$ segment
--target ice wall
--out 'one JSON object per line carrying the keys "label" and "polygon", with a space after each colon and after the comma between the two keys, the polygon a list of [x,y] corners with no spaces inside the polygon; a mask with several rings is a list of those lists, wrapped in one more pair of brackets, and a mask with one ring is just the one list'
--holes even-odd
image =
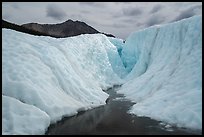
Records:
{"label": "ice wall", "polygon": [[[120,58],[120,59],[113,58],[113,60],[111,60],[112,64],[112,66],[114,66],[115,73],[116,71],[117,73],[121,78],[125,78],[126,77],[128,73],[127,68],[126,70],[124,63],[123,65],[123,60],[121,59],[123,46],[124,46],[123,40],[121,39],[110,37],[108,37],[109,41],[116,47],[118,52],[117,54],[119,54]],[[119,57],[115,55],[114,55],[114,57]]]}
{"label": "ice wall", "polygon": [[202,129],[202,56],[202,16],[195,16],[193,17],[176,22],[160,26],[154,26],[131,34],[126,41],[122,51],[122,58],[129,72],[130,72],[126,78],[128,82],[123,85],[119,93],[123,93],[130,99],[137,103],[132,108],[130,112],[142,116],[147,116],[174,124],[178,126],[191,128]]}
{"label": "ice wall", "polygon": [[[122,81],[115,72],[116,69],[123,67],[122,62],[115,46],[111,44],[111,43],[105,35],[99,34],[90,34],[67,38],[57,39],[49,37],[44,37],[34,36],[14,31],[15,30],[2,29],[2,37],[3,41],[2,46],[2,75],[2,95],[3,101],[2,134],[43,134],[50,123],[55,122],[65,116],[76,115],[78,111],[85,110],[105,104],[108,94],[107,94],[101,90],[105,89],[115,84],[120,84]],[[40,126],[36,127],[36,122],[38,121]],[[28,119],[30,124],[28,127]],[[42,128],[40,131],[38,127]]]}

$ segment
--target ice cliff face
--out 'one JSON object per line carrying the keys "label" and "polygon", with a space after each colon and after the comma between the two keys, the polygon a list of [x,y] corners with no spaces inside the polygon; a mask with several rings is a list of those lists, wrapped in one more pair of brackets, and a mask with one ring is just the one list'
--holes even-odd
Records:
{"label": "ice cliff face", "polygon": [[186,19],[173,23],[160,26],[154,26],[131,34],[127,39],[122,51],[122,58],[126,67],[128,72],[130,72],[126,78],[128,82],[124,84],[122,88],[119,92],[125,94],[130,99],[137,102],[130,112],[143,116],[149,116],[156,119],[166,121],[179,126],[202,129],[202,76],[202,16],[194,16],[194,17]]}
{"label": "ice cliff face", "polygon": [[[2,31],[3,45],[2,72],[3,76],[2,78],[3,86],[2,90],[3,106],[3,126],[2,130],[3,134],[40,134],[44,133],[50,122],[55,122],[65,116],[75,115],[79,110],[85,110],[102,105],[104,105],[108,95],[101,90],[112,86],[112,85],[121,83],[120,75],[114,72],[121,68],[121,69],[125,70],[116,48],[108,39],[105,35],[100,34],[86,35],[82,35],[75,37],[57,39],[43,36],[41,37],[29,35],[11,30],[3,29]],[[35,127],[37,120],[42,126],[41,130],[31,127]],[[27,123],[26,119],[29,119],[30,127],[25,123]]]}

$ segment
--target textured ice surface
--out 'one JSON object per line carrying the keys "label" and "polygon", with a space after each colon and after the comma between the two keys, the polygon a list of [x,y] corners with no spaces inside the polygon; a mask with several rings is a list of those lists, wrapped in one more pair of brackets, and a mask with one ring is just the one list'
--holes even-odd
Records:
{"label": "textured ice surface", "polygon": [[3,130],[2,134],[5,135],[10,135],[31,134],[44,134],[44,133],[49,125],[50,123],[50,119],[48,115],[43,111],[42,111],[38,108],[32,105],[25,104],[14,98],[2,95],[2,107],[3,105],[2,112],[2,124]]}
{"label": "textured ice surface", "polygon": [[[127,76],[128,72],[124,65],[122,60],[117,58],[113,58],[113,60],[111,60],[112,63],[114,67],[115,72],[117,72],[117,73],[121,78],[125,78]],[[122,51],[124,44],[122,39],[115,38],[111,37],[108,37],[109,41],[116,47],[119,55],[121,58],[122,52]],[[114,55],[113,57],[119,57],[115,55]]]}
{"label": "textured ice surface", "polygon": [[123,93],[130,99],[136,102],[130,112],[142,116],[148,116],[160,120],[175,124],[178,126],[191,128],[202,129],[202,69],[202,16],[194,16],[194,17],[186,19],[173,23],[160,26],[154,26],[131,34],[126,41],[122,51],[122,58],[129,72],[130,72],[126,78],[127,81],[118,92]]}
{"label": "textured ice surface", "polygon": [[[105,100],[108,98],[108,94],[107,94],[101,90],[105,89],[117,83],[117,84],[122,82],[118,75],[121,75],[115,73],[117,69],[124,68],[116,47],[111,43],[105,35],[98,34],[92,35],[82,35],[75,37],[57,39],[49,37],[44,37],[34,36],[14,31],[15,30],[2,29],[2,37],[3,41],[2,46],[3,51],[2,62],[3,62],[2,69],[2,75],[3,73],[2,82],[3,84],[2,93],[5,97],[4,102],[8,102],[7,99],[11,98],[17,101],[10,101],[9,105],[12,109],[16,106],[15,102],[17,102],[21,108],[17,111],[27,112],[46,113],[48,118],[40,123],[43,129],[48,128],[46,123],[50,122],[53,123],[65,116],[75,115],[79,110],[85,110],[105,104]],[[30,134],[43,133],[35,128],[37,122],[34,122],[33,115],[23,115],[19,120],[18,115],[13,114],[15,110],[5,107],[9,103],[4,103],[3,107],[3,111],[6,110],[6,114],[10,114],[9,120],[5,114],[2,118],[3,122],[2,132],[12,134]],[[24,128],[27,122],[27,119],[30,119],[30,128]],[[13,128],[8,128],[8,124],[13,125]],[[32,106],[30,111],[28,106]],[[23,123],[18,125],[17,123]]]}

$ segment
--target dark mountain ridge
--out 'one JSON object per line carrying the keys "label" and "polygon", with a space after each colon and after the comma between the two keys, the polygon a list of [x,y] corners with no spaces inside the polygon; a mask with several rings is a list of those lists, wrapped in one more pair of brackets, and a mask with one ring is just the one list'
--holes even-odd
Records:
{"label": "dark mountain ridge", "polygon": [[15,30],[21,32],[30,34],[40,36],[50,36],[45,33],[40,32],[33,30],[28,29],[16,24],[14,24],[4,20],[2,20],[2,28],[5,28]]}
{"label": "dark mountain ridge", "polygon": [[23,32],[35,35],[45,36],[49,36],[57,38],[63,38],[67,37],[76,36],[82,34],[93,34],[100,33],[110,37],[116,37],[111,34],[107,34],[102,32],[97,31],[97,30],[83,22],[79,21],[73,21],[69,19],[69,20],[66,21],[62,23],[56,24],[47,24],[29,23],[21,25],[18,25],[2,20],[2,28],[7,28],[12,29]]}

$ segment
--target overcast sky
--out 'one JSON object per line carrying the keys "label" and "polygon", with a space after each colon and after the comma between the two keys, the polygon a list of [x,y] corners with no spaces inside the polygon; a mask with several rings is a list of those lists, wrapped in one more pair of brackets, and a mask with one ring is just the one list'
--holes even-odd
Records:
{"label": "overcast sky", "polygon": [[93,27],[99,31],[107,33],[111,33],[117,37],[124,39],[132,32],[154,25],[159,24],[163,24],[179,20],[193,16],[202,14],[202,2],[2,2],[2,18],[10,22],[21,25],[21,24],[34,22],[44,24],[44,23],[49,24],[61,23],[69,19],[82,21]]}

